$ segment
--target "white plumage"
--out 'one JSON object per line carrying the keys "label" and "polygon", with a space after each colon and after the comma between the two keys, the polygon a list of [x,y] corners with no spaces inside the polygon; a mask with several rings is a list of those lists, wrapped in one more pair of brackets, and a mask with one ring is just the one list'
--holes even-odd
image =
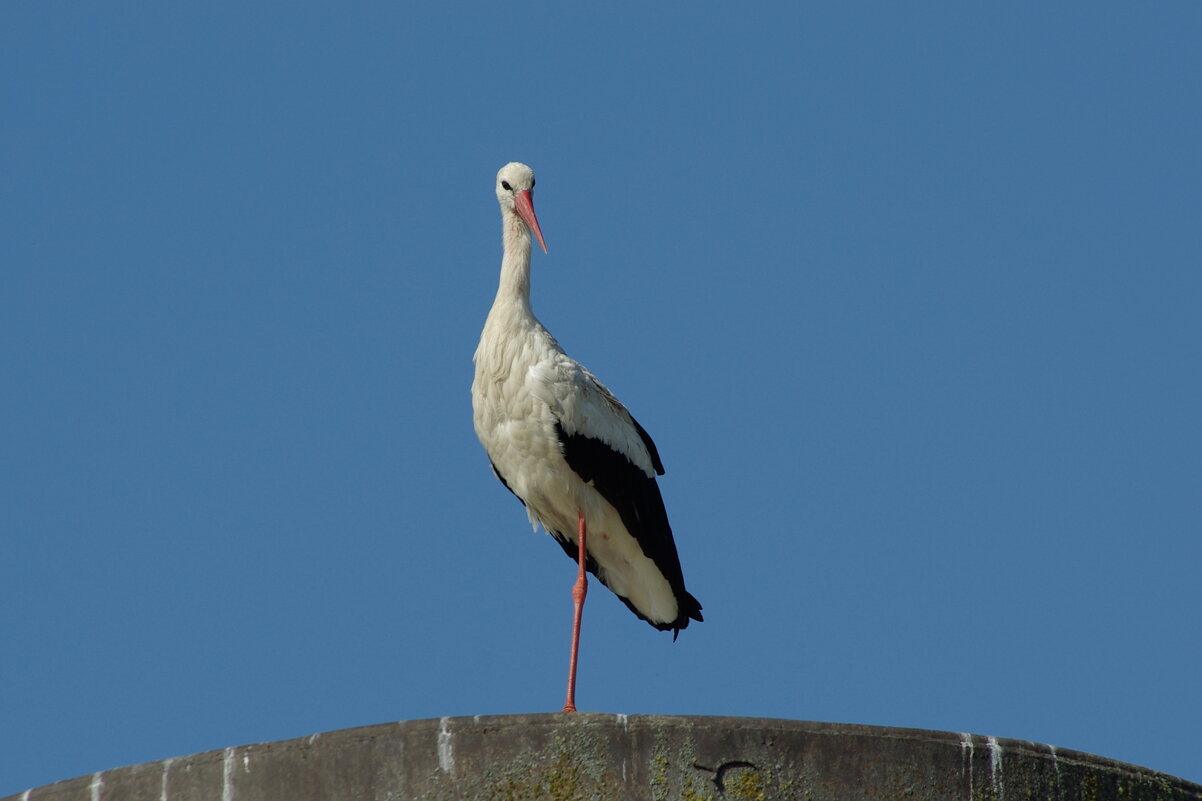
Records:
{"label": "white plumage", "polygon": [[587,567],[640,617],[659,629],[679,632],[692,620],[701,621],[700,604],[686,591],[675,546],[655,477],[664,471],[652,440],[618,400],[587,369],[569,357],[534,315],[529,300],[532,235],[546,248],[533,208],[534,173],[527,165],[511,162],[498,171],[496,189],[502,217],[504,251],[499,287],[476,350],[472,393],[475,429],[499,478],[526,505],[532,524],[544,526],[575,559],[578,526],[587,526]]}

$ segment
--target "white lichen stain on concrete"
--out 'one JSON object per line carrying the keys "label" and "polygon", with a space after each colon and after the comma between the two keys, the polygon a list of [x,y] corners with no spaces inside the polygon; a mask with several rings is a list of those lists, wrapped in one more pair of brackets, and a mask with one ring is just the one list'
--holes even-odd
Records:
{"label": "white lichen stain on concrete", "polygon": [[449,717],[442,717],[440,720],[440,726],[437,741],[437,750],[440,769],[445,773],[452,773],[454,768],[454,759],[452,741],[452,735],[449,728]]}
{"label": "white lichen stain on concrete", "polygon": [[995,798],[999,801],[1004,801],[1003,764],[1003,751],[996,737],[990,736],[988,740],[990,759],[991,779]]}
{"label": "white lichen stain on concrete", "polygon": [[175,758],[168,758],[162,762],[162,768],[160,784],[160,801],[168,801],[168,785],[170,768]]}
{"label": "white lichen stain on concrete", "polygon": [[223,762],[222,801],[234,801],[233,777],[236,751],[234,747],[224,749]]}
{"label": "white lichen stain on concrete", "polygon": [[1048,746],[1054,770],[1055,782],[1055,789],[1056,797],[1060,797],[1062,793],[1061,774],[1056,747],[1053,744]]}
{"label": "white lichen stain on concrete", "polygon": [[974,752],[974,746],[972,735],[966,732],[960,732],[961,742],[960,742],[962,754],[963,769],[967,777],[967,799],[971,801],[973,789],[973,768],[972,759]]}

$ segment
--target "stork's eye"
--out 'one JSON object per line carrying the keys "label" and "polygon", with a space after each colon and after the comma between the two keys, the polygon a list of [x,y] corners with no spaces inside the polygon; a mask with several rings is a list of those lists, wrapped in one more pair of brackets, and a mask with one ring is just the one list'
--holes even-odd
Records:
{"label": "stork's eye", "polygon": [[531,184],[531,188],[533,189],[536,183],[536,179],[532,178]]}
{"label": "stork's eye", "polygon": [[508,182],[503,180],[501,183],[502,187],[507,191],[512,191],[512,187],[511,186]]}

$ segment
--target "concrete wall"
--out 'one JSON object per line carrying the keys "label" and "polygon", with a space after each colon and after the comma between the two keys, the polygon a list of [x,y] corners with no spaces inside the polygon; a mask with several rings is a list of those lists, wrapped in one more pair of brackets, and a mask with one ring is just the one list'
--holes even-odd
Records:
{"label": "concrete wall", "polygon": [[417,720],[333,732],[292,740],[237,747],[107,771],[27,791],[2,801],[382,801],[409,799],[484,799],[491,801],[612,799],[694,801],[705,799],[804,799],[808,801],[955,799],[959,801],[1002,801],[1072,799],[1084,801],[1202,801],[1202,786],[1123,763],[1027,742],[941,732],[781,720],[711,717],[622,716],[581,713]]}

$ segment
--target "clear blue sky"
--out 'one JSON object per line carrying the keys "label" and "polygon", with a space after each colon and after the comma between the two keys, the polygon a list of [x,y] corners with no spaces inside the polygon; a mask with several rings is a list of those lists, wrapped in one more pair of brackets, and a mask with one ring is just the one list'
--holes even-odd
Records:
{"label": "clear blue sky", "polygon": [[661,480],[689,585],[707,616],[673,643],[599,589],[586,608],[579,701],[585,711],[766,716],[967,731],[1080,749],[1202,781],[1197,735],[1202,699],[1202,5],[1191,3],[892,4],[571,3],[5,3],[0,11],[0,566],[0,794],[125,764],[390,720],[558,710],[563,698],[573,566],[492,476],[470,422],[471,355],[496,286],[501,244],[493,175],[509,159],[533,165],[549,255],[534,255],[534,308],[562,344],[619,394],[656,439],[669,473]]}

